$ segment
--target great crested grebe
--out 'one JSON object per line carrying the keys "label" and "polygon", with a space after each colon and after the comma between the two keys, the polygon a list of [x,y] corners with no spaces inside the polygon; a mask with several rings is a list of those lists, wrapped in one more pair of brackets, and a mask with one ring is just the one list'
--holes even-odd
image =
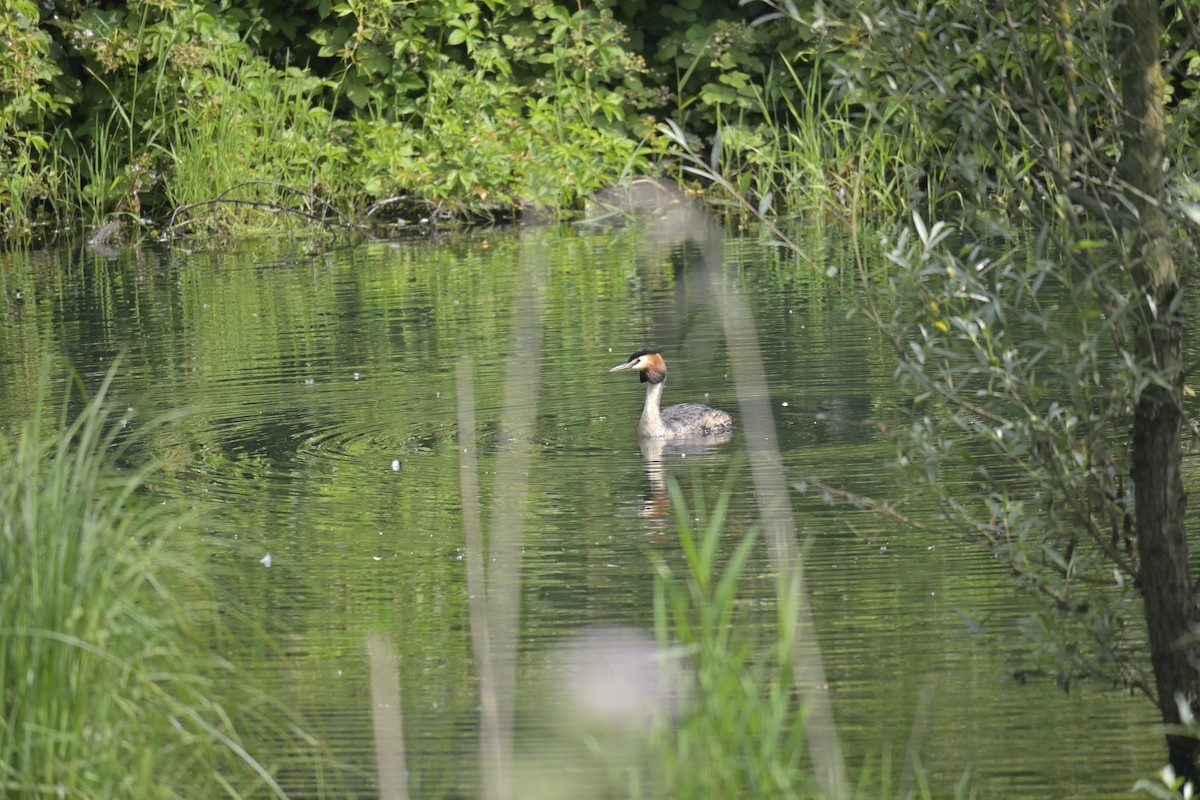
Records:
{"label": "great crested grebe", "polygon": [[615,367],[609,371],[636,370],[640,371],[640,381],[648,384],[644,406],[638,429],[640,436],[648,438],[681,438],[702,436],[726,432],[732,429],[733,423],[728,413],[697,403],[687,403],[670,406],[660,411],[660,403],[667,373],[666,366],[660,351],[645,349],[633,353],[626,362]]}

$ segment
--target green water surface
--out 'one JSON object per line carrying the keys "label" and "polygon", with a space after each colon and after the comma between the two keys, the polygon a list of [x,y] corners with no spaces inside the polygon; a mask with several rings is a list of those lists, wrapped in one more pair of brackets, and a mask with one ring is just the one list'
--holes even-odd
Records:
{"label": "green water surface", "polygon": [[[757,519],[743,433],[704,451],[645,456],[635,436],[643,389],[633,374],[607,372],[636,349],[656,345],[669,356],[668,402],[704,400],[739,416],[731,351],[692,252],[635,225],[600,229],[551,228],[464,233],[311,254],[279,242],[192,249],[147,246],[110,259],[81,247],[0,254],[0,424],[8,431],[32,407],[41,363],[50,355],[74,366],[91,387],[120,355],[112,402],[131,411],[131,425],[166,410],[187,409],[187,415],[151,436],[145,448],[163,467],[151,487],[197,510],[224,605],[261,623],[278,644],[226,654],[301,713],[368,797],[376,783],[367,640],[380,636],[396,649],[408,789],[411,797],[479,797],[479,686],[469,623],[458,412],[462,368],[472,379],[480,510],[485,527],[505,503],[497,471],[506,443],[505,415],[520,422],[530,444],[521,526],[515,753],[529,769],[559,770],[558,731],[537,719],[557,643],[596,624],[650,630],[654,557],[681,563],[665,480],[711,502],[732,470],[729,545]],[[1005,679],[1004,655],[970,632],[967,617],[989,620],[1002,633],[1032,608],[987,556],[950,538],[890,527],[886,521],[796,491],[790,498],[836,721],[852,776],[867,758],[914,749],[942,797],[969,767],[986,797],[1124,797],[1136,779],[1156,771],[1163,754],[1149,703],[1102,685],[1085,685],[1064,696],[1043,678],[1021,685]],[[720,278],[749,301],[760,345],[784,470],[792,481],[812,475],[859,493],[892,496],[894,452],[867,421],[902,418],[903,400],[892,378],[893,353],[847,303],[801,264],[752,235],[727,240]],[[747,605],[771,596],[773,567],[763,546],[741,587]],[[848,249],[838,237],[812,233],[806,245],[818,263],[848,270]]]}

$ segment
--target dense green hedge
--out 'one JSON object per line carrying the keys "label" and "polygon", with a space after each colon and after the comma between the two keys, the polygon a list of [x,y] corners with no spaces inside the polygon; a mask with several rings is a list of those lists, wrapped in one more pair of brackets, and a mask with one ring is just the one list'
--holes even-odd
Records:
{"label": "dense green hedge", "polygon": [[[755,111],[777,52],[802,53],[806,28],[784,25],[751,26],[751,16],[734,1],[716,3],[686,0],[652,6],[627,0],[587,3],[520,0],[409,2],[382,0],[210,3],[169,0],[118,2],[13,0],[0,19],[0,218],[8,234],[21,234],[39,217],[63,224],[96,223],[118,212],[161,221],[167,209],[216,196],[249,179],[287,184],[358,214],[379,202],[378,217],[424,213],[505,213],[524,208],[569,212],[594,190],[633,174],[652,173],[663,148],[654,125],[669,115],[702,132]],[[239,189],[244,199],[272,200],[279,188],[260,184]]]}
{"label": "dense green hedge", "polygon": [[[796,210],[843,204],[892,212],[979,192],[997,171],[1037,171],[1024,154],[996,146],[966,152],[962,131],[1004,115],[1011,93],[1023,91],[1012,75],[1021,51],[1044,59],[1105,29],[1112,4],[1031,5],[1010,9],[1011,27],[993,25],[973,9],[945,0],[918,12],[888,4],[676,0],[655,5],[631,0],[345,0],[219,2],[56,0],[11,0],[0,18],[0,229],[5,237],[28,236],[38,220],[64,226],[98,224],[113,216],[162,225],[171,209],[220,197],[243,202],[204,205],[204,226],[267,220],[254,203],[278,204],[320,218],[335,208],[362,221],[512,214],[527,210],[569,217],[598,189],[672,164],[679,144],[659,131],[664,120],[676,122],[705,161],[755,204]],[[1189,46],[1191,6],[1167,4],[1162,9],[1173,98],[1173,140],[1184,158],[1193,134],[1196,49]],[[1091,46],[1071,51],[1070,70],[1045,75],[1038,88],[1051,102],[1088,113],[1109,91],[1096,67],[1097,51]],[[974,86],[979,103],[966,117],[945,105],[945,91]],[[175,220],[199,222],[199,211]]]}

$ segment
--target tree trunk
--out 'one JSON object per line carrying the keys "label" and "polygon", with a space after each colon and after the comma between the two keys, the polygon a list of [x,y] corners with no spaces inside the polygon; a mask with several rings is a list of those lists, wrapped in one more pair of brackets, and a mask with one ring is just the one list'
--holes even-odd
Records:
{"label": "tree trunk", "polygon": [[[1140,569],[1139,585],[1143,598],[1160,712],[1168,727],[1181,722],[1180,701],[1200,711],[1200,641],[1192,633],[1192,624],[1198,618],[1190,575],[1185,521],[1186,501],[1182,478],[1182,450],[1183,322],[1174,308],[1181,290],[1179,275],[1170,252],[1168,220],[1163,209],[1163,82],[1160,70],[1158,0],[1125,0],[1118,26],[1123,114],[1120,173],[1126,198],[1132,205],[1121,231],[1138,298],[1135,333],[1138,361],[1165,384],[1151,383],[1136,397],[1132,433],[1132,477]],[[1200,739],[1167,734],[1169,760],[1177,774],[1200,786]]]}

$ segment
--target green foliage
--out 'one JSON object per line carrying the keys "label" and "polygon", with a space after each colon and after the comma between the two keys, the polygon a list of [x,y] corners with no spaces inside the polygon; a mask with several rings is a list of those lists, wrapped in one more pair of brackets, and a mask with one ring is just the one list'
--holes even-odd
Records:
{"label": "green foliage", "polygon": [[[1194,787],[1181,776],[1177,776],[1173,768],[1168,765],[1161,770],[1156,780],[1143,778],[1138,780],[1133,787],[1134,792],[1160,800],[1191,800],[1194,796]],[[1196,733],[1193,723],[1192,736]]]}
{"label": "green foliage", "polygon": [[99,223],[112,214],[159,217],[180,204],[213,198],[246,180],[261,181],[240,207],[220,206],[213,222],[245,222],[256,204],[281,200],[265,188],[270,181],[310,192],[349,212],[383,216],[506,215],[528,207],[570,216],[593,191],[634,175],[653,173],[664,154],[654,123],[668,117],[708,145],[721,129],[726,162],[744,192],[800,209],[841,203],[854,176],[869,175],[865,191],[882,208],[898,188],[899,163],[910,151],[863,124],[858,100],[825,89],[834,61],[815,58],[823,31],[769,17],[753,19],[739,3],[710,4],[687,0],[648,7],[619,0],[571,6],[544,0],[457,1],[442,3],[308,0],[298,7],[259,0],[233,8],[190,0],[105,6],[87,1],[58,9],[58,17],[38,20],[35,5],[23,0],[4,24],[12,42],[9,58],[0,57],[0,87],[12,87],[1,116],[6,162],[0,181],[9,233],[24,233],[39,215],[63,224]]}
{"label": "green foliage", "polygon": [[672,116],[681,126],[707,134],[713,132],[720,118],[729,119],[747,115],[751,124],[757,124],[764,98],[770,107],[786,100],[788,87],[771,81],[792,66],[807,70],[806,60],[816,37],[807,27],[764,24],[748,15],[743,3],[708,3],[692,0],[663,3],[647,8],[643,4],[620,0],[615,5],[624,20],[637,15],[638,38],[634,46],[646,56],[652,79],[675,94],[670,104],[661,101],[659,107],[673,106]]}
{"label": "green foliage", "polygon": [[[959,532],[988,548],[1021,582],[1050,603],[1065,626],[1040,613],[1025,622],[1013,669],[1019,675],[1050,670],[1064,689],[1087,675],[1147,690],[1151,685],[1132,653],[1141,643],[1126,627],[1138,569],[1133,547],[1128,453],[1123,444],[1139,382],[1152,379],[1142,366],[1114,352],[1112,343],[1126,338],[1132,309],[1112,304],[1101,314],[1092,301],[1099,282],[1109,279],[1100,271],[1087,278],[1062,268],[1062,255],[1047,249],[1045,240],[1026,239],[1020,252],[1001,253],[981,244],[961,249],[951,228],[941,222],[928,226],[916,216],[913,238],[903,231],[888,254],[895,268],[887,330],[899,355],[898,377],[914,396],[913,416],[894,431],[900,463],[934,493]],[[942,475],[971,475],[971,491],[950,490]]]}
{"label": "green foliage", "polygon": [[[829,87],[857,107],[865,125],[878,126],[904,140],[913,167],[910,201],[927,216],[962,208],[1019,210],[1022,204],[1044,203],[1071,180],[1087,180],[1086,172],[1111,163],[1119,151],[1118,83],[1113,79],[1119,56],[1113,53],[1113,33],[1122,23],[1114,19],[1119,3],[1040,3],[1004,9],[984,3],[937,2],[912,8],[890,2],[832,4],[792,22],[821,32],[820,50],[831,72]],[[1175,127],[1171,150],[1190,160],[1198,119],[1187,103],[1170,115]],[[1190,29],[1178,10],[1164,15],[1164,37],[1188,39]],[[1192,82],[1186,62],[1167,63],[1169,84],[1183,87]]]}
{"label": "green foliage", "polygon": [[56,47],[48,33],[37,26],[38,14],[37,4],[28,0],[14,0],[0,17],[0,227],[11,229],[25,226],[27,211],[36,198],[49,194],[56,190],[54,173],[40,169],[40,161],[51,148],[44,131],[47,120],[68,109],[63,93],[62,68],[54,57]]}
{"label": "green foliage", "polygon": [[273,773],[277,766],[251,755],[254,738],[293,742],[296,734],[278,721],[287,719],[270,702],[239,682],[228,663],[210,653],[208,638],[221,629],[212,607],[204,602],[204,580],[173,547],[170,536],[185,520],[178,510],[143,497],[140,488],[150,470],[121,468],[132,440],[123,434],[128,419],[114,419],[106,410],[106,382],[73,421],[63,414],[48,431],[41,399],[16,437],[0,437],[0,615],[0,675],[4,723],[0,727],[0,794],[29,796],[67,791],[85,797],[153,798],[284,794]]}
{"label": "green foliage", "polygon": [[47,32],[37,27],[38,11],[36,3],[25,0],[13,0],[4,16],[0,18],[0,41],[5,42],[0,52],[0,77],[4,78],[0,86],[0,129],[7,135],[32,127],[36,128],[45,117],[63,109],[63,99],[57,95],[55,81],[62,73],[52,56],[53,43]]}
{"label": "green foliage", "polygon": [[[701,486],[690,503],[675,481],[668,484],[684,567],[677,572],[660,559],[656,564],[654,607],[656,638],[664,649],[670,648],[688,657],[692,678],[682,693],[685,706],[681,720],[660,732],[654,746],[662,753],[659,768],[665,796],[688,798],[732,797],[807,798],[819,794],[807,756],[805,712],[792,678],[798,597],[773,597],[767,604],[774,612],[774,620],[761,618],[738,589],[759,539],[756,530],[748,531],[728,547],[727,515],[731,483],[723,488],[710,515],[706,514]],[[885,752],[877,764],[867,759],[851,796],[858,798],[897,796],[891,756]],[[932,796],[922,767],[916,762],[899,795],[925,799]],[[976,796],[968,770],[954,787],[954,798],[970,798]]]}
{"label": "green foliage", "polygon": [[[985,4],[935,4],[921,15],[882,3],[865,10],[868,26],[829,25],[845,89],[879,120],[926,130],[928,151],[941,157],[917,176],[912,233],[902,232],[888,256],[893,269],[889,311],[869,309],[901,358],[898,374],[914,392],[914,415],[896,434],[902,464],[915,468],[960,530],[986,547],[1047,602],[1049,613],[1030,618],[1022,630],[1018,675],[1047,669],[1065,689],[1082,677],[1097,675],[1156,697],[1156,687],[1137,655],[1139,628],[1128,624],[1148,568],[1135,531],[1133,452],[1128,434],[1140,398],[1151,388],[1179,391],[1167,346],[1180,319],[1182,292],[1153,296],[1142,276],[1161,265],[1142,263],[1137,237],[1155,235],[1126,210],[1139,208],[1148,190],[1138,186],[1120,151],[1129,142],[1120,63],[1112,54],[1124,29],[1109,4],[1081,7],[1037,6],[999,13]],[[951,493],[939,476],[950,470],[976,477],[973,494]],[[917,209],[932,207],[940,220],[962,205],[960,234],[944,222],[926,225]],[[1184,262],[1194,248],[1183,236],[1152,244]],[[982,69],[996,72],[996,86],[981,86]],[[1175,122],[1194,130],[1194,118]]]}
{"label": "green foliage", "polygon": [[[1038,154],[1018,146],[1021,132],[1036,129],[1046,152],[1064,152],[1060,125],[1039,125],[1003,99],[1015,92],[1041,92],[1102,135],[1112,127],[1098,107],[1107,90],[1097,66],[1107,53],[1102,40],[1080,32],[1107,27],[1107,9],[1087,7],[1057,16],[1042,8],[1034,25],[1011,25],[994,13],[976,14],[952,3],[936,3],[925,13],[872,4],[836,20],[824,5],[764,4],[759,15],[739,4],[667,3],[649,8],[616,0],[571,8],[543,0],[432,3],[310,0],[299,9],[260,1],[232,9],[181,0],[107,8],[84,2],[54,21],[37,19],[35,6],[23,0],[2,24],[12,46],[0,58],[4,163],[0,191],[9,231],[19,233],[40,210],[63,222],[98,222],[113,213],[162,215],[166,209],[221,194],[237,179],[281,183],[316,194],[353,213],[369,207],[488,215],[532,207],[570,214],[591,191],[633,174],[652,172],[662,151],[653,123],[670,117],[745,197],[795,211],[855,206],[895,213],[908,200],[931,207],[972,194],[1012,205],[1023,201],[994,178],[1017,175],[1031,198],[1046,189]],[[1183,67],[1176,82],[1181,112],[1192,105]],[[990,146],[962,132],[1003,131]],[[937,63],[948,50],[958,53],[950,70]],[[1181,124],[1175,141],[1191,142],[1191,127]],[[242,199],[269,202],[279,198],[260,191]],[[975,98],[971,104],[947,102],[951,93]],[[920,174],[912,165],[935,162],[943,166]],[[1167,29],[1176,40],[1183,35],[1181,22]],[[1037,72],[1036,86],[1021,83]]]}
{"label": "green foliage", "polygon": [[[679,84],[692,90],[672,119],[688,134],[690,149],[713,152],[708,165],[751,204],[790,213],[844,207],[894,215],[912,207],[931,217],[966,207],[1014,210],[1043,202],[1069,181],[1085,181],[1091,152],[1107,163],[1118,154],[1110,46],[1113,4],[1036,4],[1019,10],[941,1],[913,8],[886,2],[808,4],[762,0],[752,39],[741,38],[728,54],[709,41],[699,47],[693,39],[672,48],[664,37],[660,53],[694,54],[696,62],[717,70],[717,87],[694,88],[692,72],[685,69]],[[1164,16],[1166,36],[1180,55],[1167,79],[1175,104],[1169,111],[1170,150],[1179,162],[1191,165],[1197,128],[1191,73],[1195,53],[1184,48],[1191,34],[1183,12],[1174,8]],[[708,97],[716,100],[694,119],[689,118],[689,106]],[[704,38],[698,23],[679,36]],[[1040,111],[1021,98],[1039,101]],[[717,50],[710,62],[700,56]]]}
{"label": "green foliage", "polygon": [[[217,222],[245,219],[248,208],[279,199],[264,188],[270,182],[304,190],[352,211],[400,197],[411,207],[472,214],[509,213],[524,206],[570,212],[591,192],[631,173],[652,170],[644,140],[652,130],[640,113],[660,96],[644,89],[645,62],[630,49],[625,28],[604,5],[566,9],[546,0],[476,3],[309,2],[303,9],[256,2],[235,10],[206,3],[173,0],[108,8],[85,2],[39,25],[34,5],[20,2],[17,14],[2,23],[13,41],[8,58],[0,57],[1,99],[0,120],[7,167],[0,175],[0,192],[8,199],[10,232],[21,232],[40,211],[62,223],[99,222],[112,213],[163,215],[168,208],[217,196],[237,183],[260,182],[239,208],[221,207]],[[295,23],[301,13],[316,15],[316,24],[303,29]]]}
{"label": "green foliage", "polygon": [[680,59],[690,55],[692,62],[679,64],[678,84],[691,92],[678,98],[671,122],[678,130],[672,137],[694,153],[707,152],[703,169],[691,172],[732,192],[754,207],[794,214],[817,211],[842,215],[847,208],[864,208],[893,215],[904,208],[909,196],[910,164],[930,155],[926,134],[917,125],[877,125],[858,97],[839,88],[840,62],[818,20],[819,7],[801,9],[790,1],[784,10],[757,15],[748,26],[745,18],[688,27],[682,42],[671,45],[667,36],[660,52]]}
{"label": "green foliage", "polygon": [[661,643],[682,645],[691,658],[695,674],[692,700],[673,736],[665,766],[666,780],[675,797],[801,797],[813,793],[803,772],[804,730],[802,715],[792,691],[791,643],[786,615],[794,610],[789,603],[779,603],[780,623],[765,655],[744,608],[738,601],[738,585],[758,536],[751,532],[740,539],[732,553],[722,559],[720,549],[729,497],[726,489],[707,520],[702,513],[695,527],[687,501],[676,483],[670,483],[671,498],[686,569],[679,579],[665,563],[659,562],[655,593],[656,634]]}
{"label": "green foliage", "polygon": [[[322,197],[345,197],[356,189],[343,167],[350,154],[339,133],[348,127],[316,102],[326,82],[293,67],[275,71],[261,61],[243,62],[234,50],[216,50],[210,55],[209,72],[195,77],[188,96],[165,135],[172,145],[161,153],[161,170],[171,178],[162,186],[169,205],[176,207],[212,198],[238,184],[257,182],[252,192],[239,192],[241,199],[281,202],[286,187],[297,187]],[[245,211],[225,206],[217,212],[225,216],[245,215]]]}
{"label": "green foliage", "polygon": [[[371,197],[420,196],[441,208],[456,212],[488,213],[492,209],[528,207],[568,211],[589,194],[613,182],[623,174],[649,171],[649,147],[580,113],[586,95],[565,86],[557,101],[544,97],[520,97],[515,88],[472,80],[462,68],[448,65],[431,79],[430,94],[416,101],[421,126],[387,119],[381,111],[372,120],[358,119],[349,147],[363,154],[353,173]],[[564,101],[582,104],[564,110]]]}
{"label": "green foliage", "polygon": [[[836,76],[825,90],[843,103],[826,119],[860,129],[846,139],[865,154],[871,129],[884,143],[878,174],[913,211],[913,226],[894,239],[883,271],[860,264],[864,287],[875,296],[861,309],[886,334],[899,358],[898,376],[914,393],[913,415],[891,429],[901,466],[914,472],[961,533],[986,547],[1047,603],[1051,613],[1032,616],[1023,627],[1015,675],[1049,670],[1064,689],[1092,674],[1156,694],[1136,655],[1137,634],[1127,623],[1141,569],[1135,547],[1128,433],[1136,401],[1149,387],[1170,387],[1169,368],[1147,357],[1146,334],[1165,340],[1181,309],[1181,294],[1141,301],[1132,230],[1122,225],[1123,211],[1140,203],[1137,187],[1111,177],[1125,119],[1113,46],[1120,28],[1111,5],[1068,7],[1051,4],[1001,10],[987,4],[936,3],[916,10],[885,3],[826,5],[806,17],[782,2],[777,18],[821,32],[822,61]],[[741,204],[765,215],[781,185],[744,180],[722,136],[707,160],[689,148],[690,170],[719,183]],[[846,185],[856,210],[874,207],[862,189],[873,177],[857,173]],[[782,162],[784,126],[753,147]],[[949,474],[974,476],[972,492],[950,489]],[[781,173],[798,176],[819,157],[809,155]],[[1197,119],[1175,117],[1176,132],[1195,130]],[[791,106],[791,119],[815,120],[803,106]],[[1178,35],[1179,19],[1166,19],[1166,35]],[[959,226],[924,218],[944,219],[961,210]],[[681,131],[670,131],[677,144],[688,147]],[[1180,236],[1181,254],[1194,249]]]}
{"label": "green foliage", "polygon": [[792,66],[787,64],[787,88],[774,89],[781,99],[773,108],[768,102],[774,78],[760,97],[763,122],[752,127],[735,123],[723,125],[718,132],[708,168],[732,181],[740,194],[763,209],[774,205],[792,214],[814,211],[845,213],[847,208],[861,208],[873,213],[894,215],[903,209],[907,194],[904,188],[908,160],[918,155],[912,148],[919,137],[891,133],[882,127],[869,125],[849,99],[824,87],[819,66],[809,73],[806,83]]}
{"label": "green foliage", "polygon": [[[803,15],[789,0],[766,0],[781,20],[821,33],[820,56],[834,76],[826,88],[845,102],[838,117],[897,140],[883,174],[904,192],[914,223],[895,238],[882,271],[857,243],[860,276],[868,297],[859,308],[888,339],[898,359],[897,377],[912,393],[913,405],[883,428],[897,445],[899,465],[943,511],[947,531],[982,545],[1046,604],[1021,624],[1015,677],[1048,671],[1065,690],[1082,677],[1095,676],[1140,691],[1160,706],[1173,768],[1191,781],[1200,775],[1200,747],[1190,731],[1177,731],[1200,697],[1195,670],[1195,590],[1190,576],[1181,431],[1188,427],[1183,339],[1187,320],[1183,264],[1195,262],[1194,143],[1200,120],[1188,91],[1195,33],[1192,9],[1150,2],[997,4],[936,2],[911,6],[889,2],[832,2]],[[726,142],[741,140],[740,152],[779,154],[782,129],[772,137],[718,136],[707,159],[676,125],[668,133],[691,163],[685,168],[722,186],[743,209],[767,217],[779,182],[744,177]],[[1159,53],[1164,39],[1177,45],[1165,59]],[[852,208],[863,209],[865,198],[854,192]],[[1171,776],[1163,797],[1179,789]],[[792,119],[813,118],[790,108]],[[1144,611],[1146,627],[1131,622]]]}
{"label": "green foliage", "polygon": [[[556,4],[540,1],[492,4],[489,17],[474,3],[422,4],[413,13],[374,23],[364,9],[356,12],[358,39],[352,37],[346,22],[337,32],[315,34],[325,56],[339,55],[343,63],[337,75],[340,94],[370,113],[357,117],[349,146],[363,157],[355,160],[358,182],[372,198],[422,197],[443,211],[477,213],[524,207],[570,210],[584,197],[632,170],[648,171],[648,154],[634,137],[644,132],[628,93],[616,90],[645,70],[640,59],[623,49],[625,31],[606,9],[567,11]],[[394,46],[384,74],[372,40],[391,35]]]}

